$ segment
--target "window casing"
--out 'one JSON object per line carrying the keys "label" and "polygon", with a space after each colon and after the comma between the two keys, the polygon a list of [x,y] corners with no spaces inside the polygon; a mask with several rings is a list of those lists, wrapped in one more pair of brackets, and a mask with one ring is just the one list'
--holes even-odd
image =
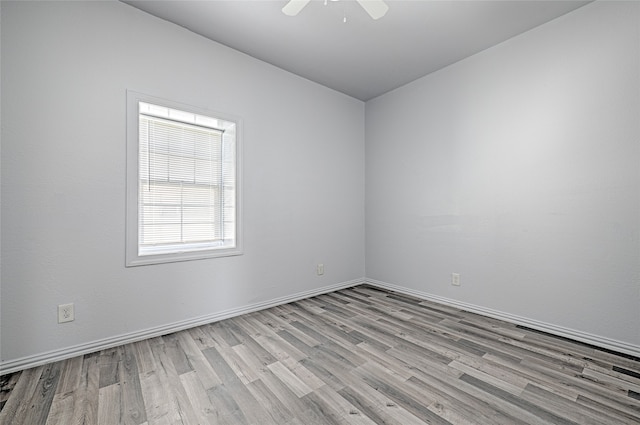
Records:
{"label": "window casing", "polygon": [[128,92],[128,112],[127,227],[127,265],[130,266],[197,259],[240,254],[239,186],[239,120],[226,118],[200,109],[171,102],[133,92]]}

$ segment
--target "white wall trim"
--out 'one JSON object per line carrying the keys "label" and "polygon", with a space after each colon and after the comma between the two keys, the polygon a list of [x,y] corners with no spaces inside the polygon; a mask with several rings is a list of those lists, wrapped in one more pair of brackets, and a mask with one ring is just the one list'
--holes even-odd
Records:
{"label": "white wall trim", "polygon": [[359,285],[366,284],[383,289],[393,291],[457,308],[520,325],[618,352],[640,357],[640,346],[635,345],[523,317],[423,292],[377,280],[364,278],[344,282],[269,300],[165,325],[120,335],[87,343],[7,361],[0,362],[0,375],[6,374],[106,349],[195,327],[245,314]]}
{"label": "white wall trim", "polygon": [[563,327],[556,325],[479,306],[411,289],[372,279],[366,278],[365,283],[382,289],[389,290],[461,309],[493,318],[524,326],[558,336],[567,338],[609,350],[634,356],[640,357],[640,346],[635,345],[601,336]]}
{"label": "white wall trim", "polygon": [[312,297],[363,284],[365,279],[362,278],[344,282],[269,300],[198,317],[156,327],[137,331],[73,346],[16,359],[0,362],[0,375],[11,373],[46,364],[63,360],[146,339],[160,336],[245,314]]}

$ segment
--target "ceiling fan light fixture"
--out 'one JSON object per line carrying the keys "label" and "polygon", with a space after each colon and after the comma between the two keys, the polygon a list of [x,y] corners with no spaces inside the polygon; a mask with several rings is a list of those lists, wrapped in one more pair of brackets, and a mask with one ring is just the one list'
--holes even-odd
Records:
{"label": "ceiling fan light fixture", "polygon": [[290,0],[282,9],[283,13],[288,16],[296,16],[311,0]]}
{"label": "ceiling fan light fixture", "polygon": [[356,0],[374,20],[382,18],[387,12],[389,8],[387,4],[382,0]]}
{"label": "ceiling fan light fixture", "polygon": [[[356,0],[359,5],[375,20],[379,19],[385,15],[389,8],[384,0]],[[296,16],[311,0],[290,0],[282,9],[283,13],[288,16]],[[327,6],[327,0],[323,3]],[[329,0],[333,2],[340,0]]]}

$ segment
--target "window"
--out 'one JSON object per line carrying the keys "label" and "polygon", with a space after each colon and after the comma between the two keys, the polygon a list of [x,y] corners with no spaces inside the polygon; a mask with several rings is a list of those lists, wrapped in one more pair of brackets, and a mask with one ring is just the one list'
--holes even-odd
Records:
{"label": "window", "polygon": [[128,91],[127,102],[127,144],[128,148],[127,183],[127,266],[189,260],[240,254],[239,234],[238,121],[195,108]]}

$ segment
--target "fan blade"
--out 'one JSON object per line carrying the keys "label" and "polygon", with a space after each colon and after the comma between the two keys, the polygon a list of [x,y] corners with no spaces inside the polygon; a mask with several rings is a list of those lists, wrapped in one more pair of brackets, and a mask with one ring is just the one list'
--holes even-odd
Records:
{"label": "fan blade", "polygon": [[389,8],[383,0],[357,0],[358,2],[373,19],[376,20],[384,16],[387,12]]}
{"label": "fan blade", "polygon": [[311,0],[290,0],[282,9],[282,11],[285,15],[292,16],[296,16]]}

